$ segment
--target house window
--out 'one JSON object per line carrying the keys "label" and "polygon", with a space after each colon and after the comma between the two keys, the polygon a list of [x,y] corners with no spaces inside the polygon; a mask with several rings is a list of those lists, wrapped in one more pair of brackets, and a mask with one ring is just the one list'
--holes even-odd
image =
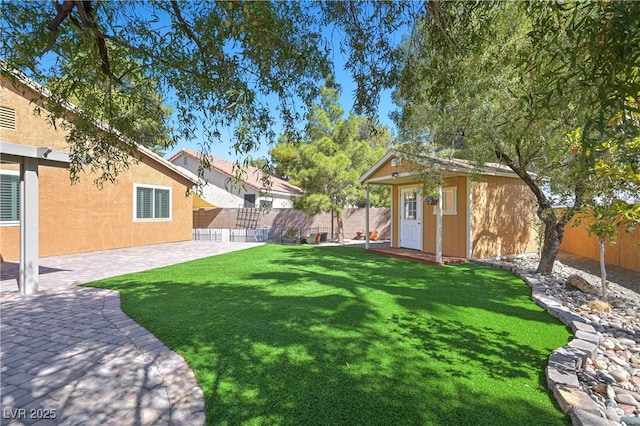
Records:
{"label": "house window", "polygon": [[16,130],[16,113],[15,109],[2,106],[0,106],[0,128],[12,130]]}
{"label": "house window", "polygon": [[4,225],[13,225],[18,223],[20,219],[20,179],[18,173],[2,172],[0,175],[0,222]]}
{"label": "house window", "polygon": [[244,197],[244,208],[253,208],[255,207],[256,195],[254,194],[245,194]]}
{"label": "house window", "polygon": [[151,186],[134,185],[135,198],[134,207],[134,221],[140,221],[167,220],[171,220],[171,188]]}
{"label": "house window", "polygon": [[262,197],[260,200],[260,208],[263,209],[271,209],[273,206],[273,199],[271,198],[266,198]]}
{"label": "house window", "polygon": [[[442,188],[442,215],[457,215],[457,187],[450,187],[448,188]],[[436,214],[437,206],[434,206],[433,213]]]}
{"label": "house window", "polygon": [[415,220],[417,213],[417,196],[416,192],[404,192],[404,209],[403,216],[405,220]]}

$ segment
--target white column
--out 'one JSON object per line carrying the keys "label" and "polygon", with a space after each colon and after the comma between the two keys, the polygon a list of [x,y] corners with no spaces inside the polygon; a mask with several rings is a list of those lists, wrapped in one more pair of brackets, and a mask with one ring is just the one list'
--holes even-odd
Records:
{"label": "white column", "polygon": [[39,232],[38,189],[39,180],[38,173],[38,160],[34,158],[24,158],[20,167],[20,272],[18,285],[21,294],[32,294],[38,291],[39,271],[39,264],[38,260],[39,252]]}
{"label": "white column", "polygon": [[436,213],[437,222],[436,227],[436,262],[441,263],[442,261],[442,240],[443,236],[442,221],[442,217],[443,193],[441,183],[438,186],[438,199]]}
{"label": "white column", "polygon": [[369,205],[370,193],[370,186],[368,182],[366,185],[366,189],[365,220],[365,248],[368,249],[370,248],[370,243],[369,234],[370,222],[369,224],[370,219],[369,215],[370,215]]}

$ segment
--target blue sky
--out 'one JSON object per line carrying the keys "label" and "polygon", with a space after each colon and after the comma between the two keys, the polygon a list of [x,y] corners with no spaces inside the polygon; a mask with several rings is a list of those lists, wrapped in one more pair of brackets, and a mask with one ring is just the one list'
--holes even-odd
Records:
{"label": "blue sky", "polygon": [[[340,59],[336,58],[336,80],[341,86],[342,90],[340,100],[342,106],[346,115],[351,111],[354,103],[354,93],[356,86],[349,73],[343,69],[344,63],[344,59]],[[395,134],[395,126],[393,122],[389,117],[389,114],[396,109],[391,98],[391,90],[385,90],[381,95],[380,103],[378,107],[378,117],[381,124],[389,126]],[[215,144],[212,148],[211,155],[232,161],[241,160],[243,159],[236,156],[230,143],[223,142]],[[198,151],[198,141],[193,141],[187,142],[181,141],[165,153],[167,158],[182,149],[187,149]],[[268,152],[271,147],[267,144],[263,144],[258,151],[250,153],[253,158],[268,157]],[[231,141],[231,129],[222,132],[223,135],[228,134],[227,140]],[[342,56],[338,51],[335,55]],[[302,126],[306,123],[299,123]]]}
{"label": "blue sky", "polygon": [[[342,85],[342,91],[340,101],[346,115],[350,112],[353,106],[355,85],[349,73],[343,70],[336,70],[336,81]],[[386,90],[382,94],[378,110],[378,117],[381,124],[389,126],[395,134],[395,126],[393,122],[389,117],[389,113],[396,109],[391,99],[391,90]],[[236,156],[230,143],[218,143],[212,147],[211,155],[232,161],[241,160],[243,159]],[[190,149],[195,151],[199,150],[197,141],[186,142],[182,141],[167,151],[166,156],[167,158],[182,149]],[[250,153],[253,158],[268,157],[268,152],[271,146],[264,144],[258,151]],[[223,135],[228,134],[227,140],[231,140],[231,130],[221,132]],[[306,123],[299,123],[302,126]]]}
{"label": "blue sky", "polygon": [[[330,40],[332,47],[331,58],[334,64],[335,80],[341,87],[340,103],[346,114],[352,111],[356,86],[349,72],[344,69],[347,59],[340,49],[340,43],[342,34],[340,29],[326,27],[323,34]],[[223,137],[223,142],[212,145],[211,154],[218,157],[234,161],[244,159],[237,157],[231,144],[233,129],[219,129]],[[390,112],[396,109],[391,99],[391,90],[386,90],[381,93],[380,102],[378,106],[378,118],[381,124],[389,126],[395,134],[395,125],[389,117]],[[165,152],[167,158],[185,147],[198,152],[201,139],[191,141],[180,141]],[[267,157],[270,146],[265,143],[258,150],[249,154],[254,158]],[[176,101],[172,93],[165,93],[164,95],[168,106],[173,109]],[[146,3],[141,2],[134,4],[134,8],[140,8],[139,12],[142,17],[150,12],[145,10]],[[160,16],[160,20],[156,23],[160,28],[168,27],[167,17]],[[51,57],[52,53],[47,53],[41,59],[42,65],[55,60]],[[403,30],[394,35],[399,43],[403,34]],[[298,123],[299,128],[304,128],[305,122]],[[276,134],[280,133],[276,127]],[[177,128],[177,123],[172,125]]]}
{"label": "blue sky", "polygon": [[[349,72],[344,69],[347,58],[340,52],[339,45],[339,39],[340,35],[337,31],[333,32],[329,35],[330,30],[327,30],[326,34],[331,37],[333,46],[332,59],[334,63],[336,78],[336,82],[341,85],[341,91],[340,102],[345,112],[345,115],[352,111],[356,86]],[[378,106],[378,117],[381,124],[389,126],[394,134],[396,133],[395,125],[388,115],[397,108],[391,98],[392,90],[386,90],[381,93],[380,102]],[[237,157],[234,152],[233,148],[229,142],[232,138],[232,129],[221,131],[222,135],[228,135],[225,142],[214,144],[211,150],[211,155],[232,161],[242,161],[243,157]],[[167,158],[182,149],[190,149],[195,151],[199,151],[198,140],[188,142],[182,141],[167,151],[166,156]],[[250,154],[252,158],[268,157],[268,152],[271,147],[267,144],[263,144],[260,149]],[[303,127],[305,123],[303,122],[299,127]],[[400,33],[398,37],[403,36]]]}

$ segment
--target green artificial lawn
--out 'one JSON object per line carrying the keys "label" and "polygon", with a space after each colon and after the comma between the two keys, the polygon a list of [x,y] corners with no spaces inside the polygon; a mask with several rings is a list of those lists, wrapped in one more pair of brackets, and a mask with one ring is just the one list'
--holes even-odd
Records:
{"label": "green artificial lawn", "polygon": [[177,352],[183,355],[194,371],[205,396],[207,424],[376,425],[434,424],[443,425],[567,425],[567,421],[547,390],[544,370],[551,351],[567,343],[570,335],[566,328],[530,300],[530,287],[509,272],[473,264],[437,267],[370,254],[359,248],[267,245],[149,271],[112,278],[89,284],[120,291],[123,310]]}

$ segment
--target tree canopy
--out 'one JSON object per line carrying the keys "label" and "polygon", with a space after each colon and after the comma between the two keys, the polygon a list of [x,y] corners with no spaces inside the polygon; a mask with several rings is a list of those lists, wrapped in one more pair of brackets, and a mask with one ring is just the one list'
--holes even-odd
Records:
{"label": "tree canopy", "polygon": [[[92,117],[105,123],[116,129],[126,129],[128,134],[135,142],[151,149],[160,155],[175,142],[170,137],[172,131],[169,121],[172,110],[164,104],[164,96],[160,93],[157,82],[144,76],[137,64],[129,64],[127,80],[141,92],[135,103],[123,96],[121,91],[113,89],[99,80],[95,85],[90,82],[79,80],[79,76],[70,75],[65,68],[62,74],[53,76],[43,83],[52,93],[62,93],[66,91],[67,81],[75,79],[75,87],[70,94],[70,101],[84,111],[93,111]],[[120,64],[126,63],[128,58],[122,57]]]}
{"label": "tree canopy", "polygon": [[[373,115],[380,91],[396,86],[397,121],[404,139],[418,151],[442,151],[443,147],[479,162],[498,161],[511,167],[530,188],[538,203],[538,216],[545,225],[545,240],[539,272],[550,273],[565,225],[576,210],[592,202],[587,178],[605,161],[637,176],[640,163],[637,116],[640,86],[640,2],[614,1],[578,2],[552,1],[533,2],[487,1],[369,2],[199,1],[107,2],[66,0],[40,4],[28,1],[3,2],[1,54],[8,68],[20,70],[39,82],[50,82],[54,76],[61,76],[55,89],[60,99],[85,99],[86,117],[79,117],[69,143],[75,164],[103,169],[103,179],[113,179],[128,158],[114,149],[115,135],[97,133],[89,116],[117,124],[124,136],[138,137],[135,120],[121,119],[132,106],[153,106],[148,97],[154,93],[164,93],[177,116],[173,139],[198,140],[205,155],[221,137],[221,128],[233,128],[233,144],[238,153],[246,153],[277,138],[276,121],[292,141],[302,138],[295,124],[306,120],[323,84],[336,88],[330,52],[337,47],[348,57],[346,67],[357,83],[355,110]],[[561,215],[550,207],[559,199],[569,206]],[[572,145],[567,135],[581,128],[579,145]],[[152,118],[158,108],[141,108],[142,119]],[[333,47],[326,31],[340,34],[339,45]],[[308,133],[327,131],[319,121],[316,129],[308,128]],[[615,145],[615,156],[603,146],[609,141]],[[52,107],[54,119],[63,113]]]}
{"label": "tree canopy", "polygon": [[[358,180],[361,175],[386,152],[391,142],[391,136],[387,127],[374,125],[364,117],[351,114],[345,119],[343,110],[338,102],[338,94],[336,89],[321,88],[321,102],[313,105],[303,140],[297,140],[285,137],[269,152],[275,161],[276,172],[289,178],[292,183],[300,187],[305,191],[305,195],[295,200],[295,207],[311,215],[331,211],[336,213],[338,236],[340,243],[344,240],[342,213],[346,207],[364,204],[366,192]],[[388,191],[379,188],[369,200],[374,205],[388,204]]]}
{"label": "tree canopy", "polygon": [[[56,1],[42,4],[29,1],[3,2],[2,27],[2,56],[7,68],[19,70],[40,83],[49,82],[56,76],[55,93],[60,100],[89,99],[99,91],[102,95],[81,104],[87,115],[116,125],[121,133],[132,138],[139,136],[136,120],[117,120],[131,106],[149,105],[149,94],[166,93],[177,116],[173,137],[188,140],[198,139],[204,153],[221,137],[220,128],[233,128],[233,144],[238,152],[245,153],[275,138],[273,127],[276,120],[292,130],[305,113],[301,106],[311,102],[317,96],[317,82],[332,79],[332,70],[328,55],[329,49],[322,36],[317,17],[309,9],[310,4],[295,2],[181,2],[177,1],[139,2]],[[87,139],[80,145],[77,138],[71,141],[72,158],[81,158],[106,167],[105,179],[111,178],[126,161],[125,157],[109,158],[110,146],[117,143],[114,135],[100,135],[89,126],[80,124],[79,129]],[[140,110],[141,119],[152,117],[158,110]],[[52,108],[54,118],[60,118],[62,111]]]}
{"label": "tree canopy", "polygon": [[[530,188],[536,199],[538,216],[545,226],[544,243],[538,272],[550,274],[566,223],[589,199],[585,183],[603,151],[595,149],[608,134],[615,134],[619,149],[629,154],[623,161],[637,173],[638,156],[631,143],[639,129],[626,117],[637,108],[629,100],[638,96],[638,60],[640,41],[636,32],[640,11],[636,4],[620,2],[592,3],[431,1],[428,6],[428,12],[405,47],[408,56],[395,96],[401,108],[398,118],[406,144],[416,151],[443,152],[472,159],[479,163],[497,161],[510,167]],[[567,135],[579,127],[583,128],[581,144],[571,146]],[[558,201],[569,207],[562,212],[551,209]],[[616,114],[626,118],[611,126],[611,118]],[[590,74],[601,62],[607,71]]]}

